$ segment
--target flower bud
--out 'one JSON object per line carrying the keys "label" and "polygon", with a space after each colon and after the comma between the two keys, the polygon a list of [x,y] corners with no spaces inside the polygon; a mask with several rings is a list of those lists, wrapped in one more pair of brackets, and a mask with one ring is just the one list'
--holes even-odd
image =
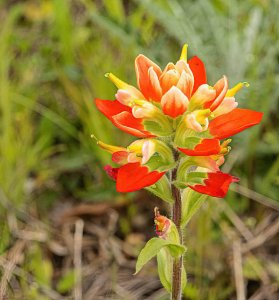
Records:
{"label": "flower bud", "polygon": [[169,91],[162,97],[161,102],[163,113],[173,118],[175,118],[178,116],[183,114],[186,110],[189,102],[187,97],[183,94],[181,90],[174,86],[169,89]]}
{"label": "flower bud", "polygon": [[156,233],[159,237],[163,239],[167,239],[170,229],[171,222],[167,217],[160,215],[159,209],[156,207],[155,206],[154,212],[155,216],[154,221],[156,229]]}
{"label": "flower bud", "polygon": [[216,90],[212,87],[207,84],[204,84],[200,85],[192,97],[191,97],[189,105],[189,111],[193,111],[196,109],[203,108],[206,102],[209,102],[213,100],[216,96]]}
{"label": "flower bud", "polygon": [[156,106],[149,102],[144,100],[134,100],[131,104],[132,107],[133,105],[132,112],[134,117],[137,118],[156,118],[156,114],[159,114],[160,112],[158,108]]}
{"label": "flower bud", "polygon": [[141,139],[143,140],[138,140],[134,142],[127,147],[127,149],[129,152],[128,158],[128,162],[132,163],[135,162],[141,162],[141,164],[146,164],[150,158],[155,152],[155,141],[150,139]]}
{"label": "flower bud", "polygon": [[186,119],[186,123],[187,127],[195,131],[200,132],[207,130],[209,123],[208,117],[212,114],[211,113],[210,109],[205,109],[203,110],[197,110],[187,115],[185,121]]}
{"label": "flower bud", "polygon": [[171,220],[164,216],[160,215],[159,209],[156,207],[155,206],[154,211],[155,216],[154,221],[156,229],[156,234],[161,238],[169,241],[173,243],[180,244],[180,240],[179,235],[177,229],[175,225]]}
{"label": "flower bud", "polygon": [[163,93],[166,93],[172,86],[176,86],[177,82],[178,83],[180,76],[179,72],[178,71],[172,63],[168,64],[162,75],[160,79],[160,82],[162,87]]}
{"label": "flower bud", "polygon": [[214,111],[214,117],[217,117],[224,114],[228,113],[238,106],[238,102],[236,102],[234,97],[226,97],[218,107]]}
{"label": "flower bud", "polygon": [[129,106],[132,101],[136,99],[145,99],[143,95],[139,90],[132,86],[128,84],[121,80],[113,74],[111,73],[107,73],[105,76],[109,78],[116,86],[119,90],[117,92],[115,96],[116,98],[120,103],[124,105]]}

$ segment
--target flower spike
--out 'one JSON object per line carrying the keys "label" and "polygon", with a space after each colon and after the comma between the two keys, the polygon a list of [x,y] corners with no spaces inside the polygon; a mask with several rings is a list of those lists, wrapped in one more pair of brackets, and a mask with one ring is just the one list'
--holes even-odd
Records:
{"label": "flower spike", "polygon": [[[113,162],[119,164],[117,169],[110,166],[105,167],[109,176],[116,180],[116,187],[119,192],[129,192],[152,186],[154,190],[161,187],[162,182],[155,185],[165,173],[178,165],[179,177],[176,182],[180,187],[184,188],[188,186],[198,192],[219,197],[224,197],[229,187],[230,183],[236,181],[235,177],[221,172],[219,168],[225,161],[224,156],[230,152],[230,139],[221,141],[246,129],[257,124],[261,121],[263,114],[252,110],[237,108],[238,104],[235,98],[236,93],[245,86],[250,86],[245,82],[240,82],[228,90],[228,80],[225,75],[214,85],[207,84],[206,70],[202,60],[195,56],[187,61],[188,44],[182,46],[180,58],[176,63],[168,63],[163,70],[158,65],[142,54],[138,55],[135,60],[135,69],[138,88],[131,85],[121,80],[112,73],[105,74],[118,87],[115,101],[95,99],[97,108],[118,128],[141,139],[135,141],[127,147],[113,146],[97,140],[98,146],[111,153]],[[175,160],[173,154],[176,150],[180,150],[180,156]]]}

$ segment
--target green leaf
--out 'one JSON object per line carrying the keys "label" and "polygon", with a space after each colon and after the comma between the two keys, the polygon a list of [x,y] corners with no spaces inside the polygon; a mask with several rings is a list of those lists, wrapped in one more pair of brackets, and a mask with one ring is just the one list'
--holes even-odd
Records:
{"label": "green leaf", "polygon": [[61,293],[65,293],[69,291],[74,287],[75,283],[75,272],[72,270],[71,270],[68,272],[61,278],[60,279],[57,284],[57,291]]}
{"label": "green leaf", "polygon": [[192,149],[196,148],[194,147],[201,142],[201,138],[197,137],[188,137],[190,138],[185,138],[182,142],[181,140],[178,146],[182,148]]}
{"label": "green leaf", "polygon": [[182,291],[183,291],[183,296],[184,294],[186,298],[190,300],[194,300],[199,299],[199,295],[200,295],[198,288],[193,285],[190,283],[188,283],[184,288]]}
{"label": "green leaf", "polygon": [[162,178],[153,185],[146,188],[146,190],[150,191],[152,193],[163,200],[171,204],[174,202],[171,191],[170,186],[168,179],[166,175],[165,174]]}
{"label": "green leaf", "polygon": [[208,197],[207,195],[201,194],[189,188],[188,188],[183,191],[182,198],[182,217],[181,226],[184,227],[189,222],[192,217],[199,209]]}
{"label": "green leaf", "polygon": [[10,234],[8,225],[5,223],[1,223],[0,226],[0,237],[1,235],[0,244],[0,255],[2,255],[7,248],[8,248],[10,240]]}
{"label": "green leaf", "polygon": [[182,188],[185,188],[187,180],[188,173],[188,169],[191,167],[196,165],[196,163],[192,157],[187,156],[183,158],[182,158],[179,164],[178,171],[177,169],[177,174],[176,185],[177,185]]}
{"label": "green leaf", "polygon": [[166,248],[163,248],[158,252],[157,257],[157,264],[159,277],[161,282],[163,286],[167,291],[167,292],[171,293],[172,277],[172,268],[173,260]]}
{"label": "green leaf", "polygon": [[182,270],[182,281],[181,286],[182,284],[182,293],[184,294],[187,287],[187,275],[185,265],[183,265]]}
{"label": "green leaf", "polygon": [[108,0],[104,0],[103,2],[108,13],[111,17],[119,23],[121,24],[125,23],[125,13],[122,1],[120,0],[113,0],[115,1]]}
{"label": "green leaf", "polygon": [[156,119],[149,120],[149,119],[144,120],[144,122],[143,123],[146,130],[153,133],[158,136],[168,136],[172,134],[173,133],[173,129],[168,119],[165,115],[161,114],[157,115],[156,114]]}
{"label": "green leaf", "polygon": [[42,284],[46,286],[51,286],[51,282],[53,274],[53,267],[51,261],[45,258],[39,245],[40,244],[35,244],[29,249],[28,258],[28,268],[34,275],[34,276],[38,283]]}
{"label": "green leaf", "polygon": [[191,129],[187,128],[187,126],[183,119],[182,119],[176,130],[174,141],[174,144],[179,147],[184,148],[188,148],[192,149],[196,146],[195,145],[199,143],[201,138],[210,138],[211,136],[208,131],[198,132],[195,131]]}
{"label": "green leaf", "polygon": [[154,148],[154,152],[152,155],[144,165],[147,166],[150,171],[151,171],[155,170],[159,172],[163,172],[168,170],[174,168],[176,164],[173,154],[172,150],[166,142],[156,139],[157,140],[153,140]]}
{"label": "green leaf", "polygon": [[[173,262],[174,260],[171,256],[169,252],[166,248],[162,248],[157,255],[157,258],[158,272],[160,280],[163,286],[167,291],[167,292],[171,293],[172,285],[172,278]],[[186,288],[187,284],[187,277],[185,267],[183,264],[182,271],[182,289],[183,293]]]}
{"label": "green leaf", "polygon": [[161,249],[165,247],[167,247],[170,252],[170,255],[174,257],[178,257],[185,253],[186,249],[183,245],[175,244],[163,239],[158,238],[154,237],[147,242],[145,246],[141,251],[138,257],[138,259],[136,265],[136,270],[135,274],[139,272],[145,264],[155,256],[156,256]]}

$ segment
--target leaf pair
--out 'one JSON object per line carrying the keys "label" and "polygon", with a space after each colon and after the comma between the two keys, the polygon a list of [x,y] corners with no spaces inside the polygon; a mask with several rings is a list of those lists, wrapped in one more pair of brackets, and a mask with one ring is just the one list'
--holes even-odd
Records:
{"label": "leaf pair", "polygon": [[[171,293],[172,287],[172,275],[173,259],[167,249],[163,248],[162,248],[157,255],[157,258],[158,272],[160,280],[165,289],[170,293]],[[185,267],[183,264],[182,271],[182,289],[183,295],[187,284],[187,277]]]}
{"label": "leaf pair", "polygon": [[160,238],[154,237],[147,242],[145,246],[141,251],[138,257],[138,259],[136,265],[136,270],[135,274],[136,274],[141,270],[144,265],[159,253],[161,249],[167,249],[173,258],[177,258],[184,254],[186,251],[186,247],[182,245],[171,242]]}

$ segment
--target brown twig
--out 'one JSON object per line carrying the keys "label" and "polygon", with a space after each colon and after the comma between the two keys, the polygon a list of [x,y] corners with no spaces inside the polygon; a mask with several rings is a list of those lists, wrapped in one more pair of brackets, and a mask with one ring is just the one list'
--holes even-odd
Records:
{"label": "brown twig", "polygon": [[82,219],[78,219],[75,223],[74,245],[74,257],[75,277],[76,281],[74,291],[74,299],[77,300],[82,300],[82,244],[83,234],[84,222]]}
{"label": "brown twig", "polygon": [[0,286],[0,300],[5,299],[7,291],[7,286],[12,276],[14,270],[17,264],[21,261],[22,257],[23,250],[26,246],[26,242],[22,240],[18,240],[13,247],[9,252],[7,258],[8,260],[6,265],[5,266],[3,274],[1,279]]}
{"label": "brown twig", "polygon": [[235,227],[239,232],[247,241],[251,240],[254,236],[252,232],[251,232],[240,218],[231,208],[226,202],[220,202],[218,198],[218,206],[222,208],[224,212],[230,220]]}
{"label": "brown twig", "polygon": [[242,263],[241,244],[240,240],[235,240],[233,243],[233,258],[234,272],[235,282],[236,286],[237,300],[244,300],[246,299],[245,294],[245,286],[243,274]]}
{"label": "brown twig", "polygon": [[254,238],[247,242],[247,243],[243,245],[242,252],[244,253],[249,251],[260,246],[266,241],[273,237],[279,230],[279,219],[277,219],[274,223],[267,228]]}
{"label": "brown twig", "polygon": [[244,186],[237,184],[233,186],[232,185],[231,189],[236,192],[259,203],[263,205],[271,208],[275,210],[279,211],[279,206],[278,202],[270,198],[260,194]]}

